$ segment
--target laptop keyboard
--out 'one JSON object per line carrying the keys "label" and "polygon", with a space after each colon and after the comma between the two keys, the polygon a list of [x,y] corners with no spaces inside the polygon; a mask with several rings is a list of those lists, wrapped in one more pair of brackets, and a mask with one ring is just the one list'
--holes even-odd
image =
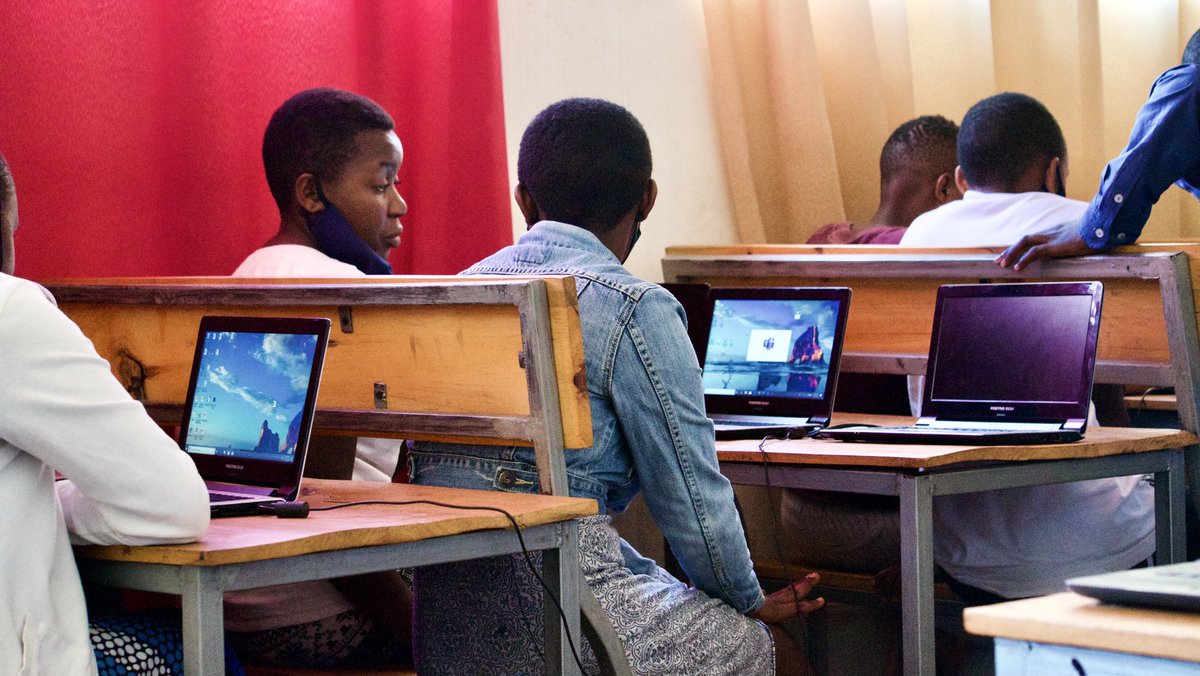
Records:
{"label": "laptop keyboard", "polygon": [[209,491],[209,497],[210,503],[215,503],[249,499],[250,496],[224,493],[215,492]]}

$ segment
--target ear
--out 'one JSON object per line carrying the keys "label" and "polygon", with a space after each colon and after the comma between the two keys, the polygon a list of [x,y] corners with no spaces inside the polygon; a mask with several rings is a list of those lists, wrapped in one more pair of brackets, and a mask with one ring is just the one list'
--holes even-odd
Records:
{"label": "ear", "polygon": [[531,227],[540,220],[540,209],[527,189],[523,184],[518,183],[514,191],[514,198],[525,220],[526,225]]}
{"label": "ear", "polygon": [[296,180],[294,186],[294,197],[297,204],[306,212],[310,214],[322,211],[325,207],[318,194],[317,183],[314,175],[310,173],[302,173]]}
{"label": "ear", "polygon": [[963,171],[961,165],[955,167],[954,178],[956,186],[959,192],[965,194],[969,189],[969,185],[966,179]]}
{"label": "ear", "polygon": [[653,179],[649,179],[645,190],[639,202],[635,219],[636,222],[645,221],[655,204],[657,196],[657,184]]}
{"label": "ear", "polygon": [[941,205],[961,198],[962,193],[957,184],[954,175],[950,172],[943,172],[937,176],[935,183],[935,192],[934,197],[937,204]]}

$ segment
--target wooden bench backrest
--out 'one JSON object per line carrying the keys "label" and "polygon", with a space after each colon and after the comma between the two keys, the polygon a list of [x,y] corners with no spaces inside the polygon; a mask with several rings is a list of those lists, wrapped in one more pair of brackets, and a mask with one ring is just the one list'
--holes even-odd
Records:
{"label": "wooden bench backrest", "polygon": [[[512,443],[562,449],[590,447],[592,430],[574,279],[570,277],[525,278],[395,277],[352,279],[305,279],[173,278],[51,281],[46,283],[64,311],[94,343],[101,356],[109,360],[116,375],[160,417],[177,416],[184,401],[200,316],[211,314],[263,316],[324,316],[333,322],[314,427],[331,433],[479,443]],[[378,384],[386,385],[386,400],[377,397]]]}
{"label": "wooden bench backrest", "polygon": [[759,245],[668,248],[662,264],[667,282],[706,282],[715,286],[850,286],[853,293],[845,343],[843,370],[880,373],[923,373],[928,352],[936,288],[941,284],[1014,281],[1099,280],[1106,286],[1096,379],[1100,382],[1177,386],[1184,426],[1195,433],[1197,420],[1194,386],[1198,377],[1197,332],[1196,274],[1200,269],[1200,242],[1142,244],[1120,248],[1108,255],[1038,263],[1019,273],[996,266],[992,260],[1002,249],[918,249],[858,246]]}

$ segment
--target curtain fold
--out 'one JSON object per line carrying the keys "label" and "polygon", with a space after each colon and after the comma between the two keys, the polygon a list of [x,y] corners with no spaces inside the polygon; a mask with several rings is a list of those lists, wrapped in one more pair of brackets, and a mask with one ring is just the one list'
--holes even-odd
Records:
{"label": "curtain fold", "polygon": [[278,214],[265,183],[260,153],[262,135],[271,112],[294,92],[316,85],[350,89],[378,101],[394,117],[405,151],[400,188],[410,207],[402,243],[392,258],[398,272],[453,273],[511,241],[496,0],[435,0],[257,3],[246,0],[112,3],[95,0],[45,0],[34,3],[0,3],[0,148],[12,166],[20,198],[21,226],[17,234],[18,274],[28,277],[226,274],[278,229]]}
{"label": "curtain fold", "polygon": [[[744,242],[800,242],[826,222],[869,219],[878,204],[878,154],[891,129],[919,114],[941,114],[958,121],[974,102],[1001,91],[1020,91],[1040,99],[1057,118],[1067,139],[1069,160],[1068,195],[1088,201],[1096,189],[1104,164],[1124,147],[1134,117],[1156,75],[1178,62],[1184,43],[1200,25],[1200,0],[1058,0],[703,0],[717,120],[738,232]],[[1156,208],[1143,238],[1200,237],[1200,205],[1180,190],[1171,189]]]}

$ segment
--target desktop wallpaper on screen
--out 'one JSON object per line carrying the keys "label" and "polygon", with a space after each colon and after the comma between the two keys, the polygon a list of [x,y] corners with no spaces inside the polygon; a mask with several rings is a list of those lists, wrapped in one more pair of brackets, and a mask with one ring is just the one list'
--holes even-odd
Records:
{"label": "desktop wallpaper on screen", "polygon": [[788,301],[784,300],[740,300],[718,299],[715,303],[703,373],[704,393],[712,395],[765,395],[820,399],[824,394],[829,373],[829,357],[834,342],[839,300]]}
{"label": "desktop wallpaper on screen", "polygon": [[201,454],[234,456],[249,459],[291,462],[295,452],[305,400],[311,377],[317,337],[312,335],[217,332],[208,332],[202,349],[199,373],[185,445],[187,451]]}

